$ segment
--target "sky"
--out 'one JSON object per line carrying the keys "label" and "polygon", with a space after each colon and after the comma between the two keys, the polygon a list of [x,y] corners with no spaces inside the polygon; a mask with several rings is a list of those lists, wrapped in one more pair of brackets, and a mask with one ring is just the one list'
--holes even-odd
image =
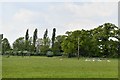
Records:
{"label": "sky", "polygon": [[29,29],[29,34],[32,38],[35,28],[39,29],[38,30],[38,37],[41,38],[42,38],[46,29],[48,29],[48,35],[51,39],[53,27],[54,28],[56,28],[56,35],[63,35],[67,31],[81,30],[82,29],[89,30],[99,26],[100,25],[104,24],[109,22],[115,24],[117,27],[118,23],[118,0],[114,0],[114,2],[111,0],[96,0],[98,1],[92,0],[80,0],[82,1],[76,0],[64,0],[59,1],[55,0],[39,0],[41,1],[33,0],[24,0],[24,3],[23,0],[19,1],[11,0],[4,0],[4,3],[2,0],[0,3],[0,34],[4,34],[4,37],[7,37],[10,43],[12,44],[16,39],[20,37],[24,37],[25,35],[26,30]]}

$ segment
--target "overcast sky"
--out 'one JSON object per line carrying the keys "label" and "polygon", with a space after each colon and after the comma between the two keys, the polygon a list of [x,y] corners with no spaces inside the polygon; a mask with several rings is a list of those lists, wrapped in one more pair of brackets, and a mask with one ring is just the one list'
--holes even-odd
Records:
{"label": "overcast sky", "polygon": [[[59,35],[65,34],[66,31],[71,31],[84,29],[87,30],[92,29],[101,25],[108,22],[118,25],[118,4],[117,0],[115,1],[117,2],[109,2],[106,0],[108,2],[102,2],[99,0],[98,1],[100,2],[96,2],[93,0],[80,0],[84,2],[79,2],[76,0],[74,2],[70,0],[68,2],[65,0],[65,3],[63,0],[60,2],[56,2],[53,0],[41,0],[41,2],[28,2],[25,0],[27,2],[8,2],[5,0],[6,2],[4,2],[0,3],[0,11],[1,9],[0,16],[0,33],[4,34],[4,37],[6,37],[9,39],[10,43],[13,43],[15,40],[16,39],[25,35],[26,29],[29,29],[29,32],[30,36],[33,36],[33,33],[36,27],[38,30],[38,37],[42,38],[46,28],[47,30],[48,28],[48,32],[50,39],[52,35],[52,29],[55,28],[56,28],[57,31],[56,34]],[[32,1],[34,0],[30,0]],[[50,2],[47,2],[48,1]]]}

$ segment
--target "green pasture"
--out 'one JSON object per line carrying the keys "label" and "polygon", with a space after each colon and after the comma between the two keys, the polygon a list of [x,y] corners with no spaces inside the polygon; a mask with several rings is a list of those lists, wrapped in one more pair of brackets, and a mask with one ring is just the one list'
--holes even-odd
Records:
{"label": "green pasture", "polygon": [[8,58],[4,57],[2,59],[2,77],[5,78],[117,78],[118,76],[118,60],[116,59],[110,59],[109,58],[110,62],[107,62],[107,60],[97,61],[85,61],[86,58],[80,58],[79,60],[76,58],[71,58],[53,57],[45,57],[35,56],[27,57],[29,56],[24,57],[18,56],[12,56]]}

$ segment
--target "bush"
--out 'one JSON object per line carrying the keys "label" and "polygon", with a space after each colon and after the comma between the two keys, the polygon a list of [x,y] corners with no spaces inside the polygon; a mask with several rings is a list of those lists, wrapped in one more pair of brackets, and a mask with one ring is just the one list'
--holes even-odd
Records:
{"label": "bush", "polygon": [[49,51],[46,53],[47,58],[48,57],[53,57],[53,52]]}
{"label": "bush", "polygon": [[62,56],[64,54],[60,52],[56,52],[58,53],[54,53],[54,56]]}

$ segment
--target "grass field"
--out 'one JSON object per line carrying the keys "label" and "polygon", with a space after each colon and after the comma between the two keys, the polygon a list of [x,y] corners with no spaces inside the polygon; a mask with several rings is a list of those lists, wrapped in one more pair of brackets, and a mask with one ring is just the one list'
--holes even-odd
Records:
{"label": "grass field", "polygon": [[19,56],[13,57],[13,56],[9,58],[3,57],[3,62],[2,66],[3,70],[2,75],[3,78],[117,78],[118,76],[118,60],[116,59],[108,59],[112,62],[107,62],[106,60],[100,61],[102,62],[94,61],[85,61],[86,58],[82,58],[79,60],[76,59],[78,58],[66,58],[54,57],[50,58],[48,57],[42,57],[36,56],[38,57],[33,56],[31,57],[26,57],[22,58],[21,56],[17,57]]}

